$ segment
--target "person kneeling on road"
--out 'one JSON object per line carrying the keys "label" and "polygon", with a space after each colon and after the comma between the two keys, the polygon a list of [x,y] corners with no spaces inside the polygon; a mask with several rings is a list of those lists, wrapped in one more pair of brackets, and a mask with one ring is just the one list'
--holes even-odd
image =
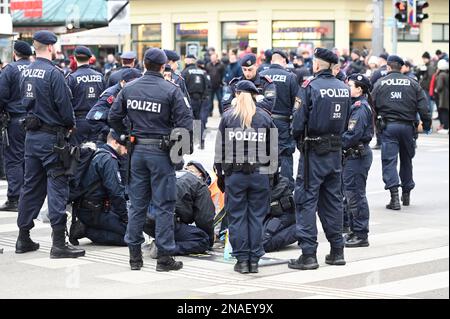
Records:
{"label": "person kneeling on road", "polygon": [[[210,176],[201,164],[197,162],[191,161],[186,165],[185,169],[176,172],[176,179],[177,193],[175,215],[176,219],[175,224],[175,233],[176,255],[201,254],[211,248],[214,243],[214,223],[215,207],[208,188],[208,180],[210,180]],[[145,233],[154,238],[155,236],[155,220],[152,213],[152,205],[150,205],[149,212],[144,229]],[[158,258],[157,248],[153,240],[150,247],[150,257],[154,258]]]}
{"label": "person kneeling on road", "polygon": [[69,240],[72,245],[79,245],[78,240],[87,236],[93,243],[100,244],[126,246],[124,239],[127,225],[127,212],[125,190],[119,171],[119,157],[126,154],[127,150],[117,133],[112,130],[107,137],[107,143],[96,151],[85,174],[83,174],[80,184],[81,189],[85,190],[85,194],[79,198],[74,202],[73,209],[74,214],[79,220],[73,221],[70,230]]}

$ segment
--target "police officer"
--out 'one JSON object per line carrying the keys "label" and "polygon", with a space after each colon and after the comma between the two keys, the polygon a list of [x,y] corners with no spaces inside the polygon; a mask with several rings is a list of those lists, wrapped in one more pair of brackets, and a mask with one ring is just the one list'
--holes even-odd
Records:
{"label": "police officer", "polygon": [[[402,201],[404,206],[410,206],[410,192],[415,186],[412,174],[412,159],[415,154],[414,142],[416,114],[418,112],[423,123],[424,132],[431,134],[431,118],[427,106],[427,98],[418,83],[400,72],[405,61],[394,54],[388,57],[388,74],[376,83],[372,93],[374,100],[374,106],[377,116],[377,127],[381,130],[382,142],[381,150],[383,177],[386,190],[390,189],[391,201],[385,208],[396,210],[401,210],[398,187],[402,187]],[[400,172],[397,174],[397,159],[400,155]]]}
{"label": "police officer", "polygon": [[122,73],[122,78],[120,82],[106,89],[100,96],[98,100],[91,109],[86,116],[86,120],[87,119],[92,128],[92,135],[95,139],[98,146],[103,145],[106,141],[107,136],[110,132],[110,128],[107,122],[109,111],[115,99],[125,84],[141,76],[141,74],[137,74],[131,69],[125,69]]}
{"label": "police officer", "polygon": [[[374,87],[375,83],[381,78],[387,75],[388,72],[387,67],[387,60],[389,55],[385,53],[383,53],[379,55],[378,59],[378,63],[379,67],[372,75],[370,79],[371,81],[372,87]],[[381,137],[379,133],[376,133],[376,145],[374,145],[373,149],[380,149],[381,147]]]}
{"label": "police officer", "polygon": [[104,80],[102,74],[90,68],[89,63],[89,59],[93,56],[89,48],[82,46],[77,46],[74,51],[74,56],[77,63],[77,68],[75,72],[69,74],[66,79],[68,85],[72,93],[72,104],[76,119],[76,129],[74,133],[71,137],[71,144],[78,145],[87,141],[91,141],[95,138],[92,133],[92,127],[86,119],[86,116],[90,110],[98,100],[101,93],[104,89]]}
{"label": "police officer", "polygon": [[371,85],[369,79],[363,75],[359,74],[354,74],[348,77],[348,85],[350,86],[352,101],[349,120],[348,129],[342,136],[344,156],[343,175],[343,189],[347,204],[346,211],[349,219],[350,233],[346,238],[345,247],[365,247],[369,246],[368,236],[369,228],[369,208],[366,196],[366,184],[368,173],[372,163],[372,152],[369,145],[374,133],[372,108],[369,102]]}
{"label": "police officer", "polygon": [[206,124],[207,116],[209,112],[209,100],[208,83],[209,81],[206,72],[196,65],[196,57],[193,55],[187,55],[185,59],[186,68],[180,73],[186,82],[186,86],[190,97],[190,102],[195,120],[201,120],[201,135],[200,148],[204,150],[204,132]]}
{"label": "police officer", "polygon": [[168,59],[168,62],[167,62],[171,69],[171,81],[176,84],[179,85],[184,95],[188,100],[189,104],[190,103],[190,99],[188,91],[186,87],[186,85],[185,80],[178,70],[178,65],[177,61],[179,61],[180,57],[175,51],[171,50],[164,50]]}
{"label": "police officer", "polygon": [[[237,260],[234,270],[240,273],[257,273],[259,258],[265,254],[262,242],[263,236],[263,221],[269,209],[270,199],[270,181],[268,173],[273,171],[262,166],[268,164],[277,170],[278,165],[272,165],[278,162],[278,150],[276,144],[271,139],[278,136],[270,128],[276,128],[269,114],[256,106],[256,97],[259,93],[256,87],[251,81],[243,80],[234,85],[237,96],[235,106],[224,113],[219,125],[216,143],[215,169],[221,181],[221,190],[225,181],[226,209],[228,213],[230,240],[233,250],[232,254]],[[270,149],[273,156],[267,161],[259,156]]]}
{"label": "police officer", "polygon": [[272,55],[272,63],[269,68],[261,73],[261,76],[266,76],[270,78],[276,86],[277,98],[274,106],[272,110],[272,118],[278,129],[279,135],[279,161],[281,165],[281,169],[280,174],[288,178],[292,192],[294,190],[293,167],[293,154],[295,151],[295,143],[292,137],[290,126],[291,126],[292,114],[295,101],[299,88],[296,76],[292,73],[285,70],[286,65],[288,61],[288,57],[283,51],[275,50]]}
{"label": "police officer", "polygon": [[130,133],[135,141],[134,150],[131,156],[131,171],[129,187],[133,191],[129,193],[131,203],[125,240],[129,247],[130,253],[130,264],[132,270],[139,270],[143,265],[141,245],[144,241],[143,228],[149,205],[151,200],[155,212],[156,224],[156,244],[161,255],[157,262],[156,271],[178,270],[182,268],[182,263],[174,260],[171,256],[175,253],[174,228],[174,214],[176,198],[176,181],[174,168],[169,153],[171,145],[167,142],[174,127],[192,131],[192,113],[178,86],[165,80],[162,75],[167,58],[162,49],[150,48],[145,52],[144,59],[146,71],[144,75],[123,88],[111,108],[109,115],[110,126],[122,135],[127,131],[122,121],[127,116],[131,123],[132,129]]}
{"label": "police officer", "polygon": [[108,88],[116,84],[120,81],[122,77],[122,73],[126,70],[130,69],[133,73],[134,72],[136,77],[140,77],[141,73],[138,69],[134,68],[136,56],[135,52],[131,51],[129,52],[125,52],[121,55],[122,65],[122,66],[118,68],[113,70],[106,76],[107,78],[107,83],[106,88]]}
{"label": "police officer", "polygon": [[304,82],[299,92],[298,107],[294,114],[293,125],[293,135],[300,143],[299,148],[302,153],[299,163],[295,192],[297,231],[302,255],[297,259],[290,259],[289,268],[306,270],[311,269],[317,269],[319,265],[316,258],[317,242],[316,211],[317,211],[327,238],[331,246],[331,253],[326,256],[325,263],[333,265],[344,265],[344,244],[342,236],[343,222],[343,208],[341,186],[341,177],[342,165],[341,161],[342,133],[346,130],[348,113],[351,105],[350,90],[345,84],[334,77],[331,70],[332,66],[338,62],[338,57],[328,49],[316,48],[313,69],[315,76],[312,80]]}
{"label": "police officer", "polygon": [[242,58],[240,62],[243,75],[232,79],[229,83],[229,85],[224,93],[222,103],[224,110],[232,106],[232,102],[236,95],[235,92],[235,85],[242,80],[248,80],[254,83],[257,88],[259,93],[256,98],[257,104],[256,102],[257,107],[261,107],[270,113],[275,105],[276,99],[276,87],[272,80],[267,76],[260,75],[257,71],[256,60],[256,56],[253,54],[247,54]]}
{"label": "police officer", "polygon": [[[215,207],[210,194],[207,183],[207,179],[210,179],[209,175],[200,163],[191,160],[184,169],[176,172],[176,180],[177,196],[175,214],[176,215],[175,232],[176,255],[200,254],[203,253],[212,247],[214,243],[214,223]],[[155,224],[152,210],[150,210],[144,230],[151,237],[155,237]],[[150,246],[150,257],[157,258],[158,250],[153,240]]]}
{"label": "police officer", "polygon": [[116,132],[112,130],[107,137],[107,144],[97,149],[91,162],[86,172],[82,177],[80,186],[88,192],[75,202],[73,209],[78,220],[72,223],[70,230],[69,241],[74,245],[78,245],[78,240],[84,237],[89,238],[93,243],[111,245],[126,246],[124,239],[127,222],[127,211],[125,193],[125,188],[119,170],[119,158],[127,153],[127,150],[124,142]]}
{"label": "police officer", "polygon": [[[75,248],[66,244],[65,240],[66,218],[66,204],[68,200],[69,191],[68,178],[65,174],[65,164],[63,160],[67,157],[68,144],[65,138],[75,124],[74,112],[70,102],[71,92],[64,80],[63,72],[53,65],[51,60],[55,57],[56,50],[54,45],[57,40],[56,35],[48,31],[37,31],[33,37],[33,45],[36,51],[36,61],[23,71],[20,85],[23,98],[23,106],[29,111],[25,123],[26,127],[25,152],[25,167],[24,182],[19,201],[19,212],[17,222],[19,229],[19,234],[16,244],[16,253],[23,253],[39,249],[39,244],[32,241],[30,237],[30,230],[34,225],[33,220],[37,217],[47,195],[48,198],[48,210],[52,231],[53,244],[50,253],[50,258],[73,258],[84,256],[85,250]],[[63,150],[57,154],[57,150]]]}
{"label": "police officer", "polygon": [[0,208],[0,210],[13,211],[17,211],[20,191],[23,184],[24,170],[24,153],[25,131],[20,123],[24,118],[26,114],[26,110],[22,104],[19,84],[22,71],[27,68],[30,63],[29,58],[32,54],[31,46],[27,42],[21,41],[16,41],[14,45],[14,50],[13,54],[15,61],[9,64],[4,67],[0,76],[0,110],[1,124],[4,155],[4,165],[8,183],[7,200]]}

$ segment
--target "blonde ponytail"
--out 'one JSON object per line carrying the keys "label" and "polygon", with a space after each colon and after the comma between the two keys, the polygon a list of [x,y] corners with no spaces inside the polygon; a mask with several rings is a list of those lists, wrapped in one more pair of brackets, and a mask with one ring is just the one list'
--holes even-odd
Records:
{"label": "blonde ponytail", "polygon": [[239,117],[241,121],[241,125],[243,129],[252,127],[251,126],[252,119],[256,112],[256,106],[251,93],[247,92],[240,92],[236,98],[236,104],[233,109],[233,114],[235,117]]}

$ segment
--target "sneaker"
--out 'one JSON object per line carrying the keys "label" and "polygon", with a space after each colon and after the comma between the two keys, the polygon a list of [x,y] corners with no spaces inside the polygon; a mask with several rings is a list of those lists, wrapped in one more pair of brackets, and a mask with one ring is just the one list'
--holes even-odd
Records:
{"label": "sneaker", "polygon": [[448,134],[449,130],[447,129],[440,129],[442,130],[438,130],[437,133],[440,134]]}

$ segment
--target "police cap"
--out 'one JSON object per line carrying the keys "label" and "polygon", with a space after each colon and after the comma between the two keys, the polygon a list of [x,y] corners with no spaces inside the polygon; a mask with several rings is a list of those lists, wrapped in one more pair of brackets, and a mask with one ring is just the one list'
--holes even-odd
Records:
{"label": "police cap", "polygon": [[253,82],[246,80],[241,80],[236,84],[235,89],[236,92],[246,92],[258,94],[259,93],[256,87]]}
{"label": "police cap", "polygon": [[283,57],[286,61],[286,63],[289,63],[289,59],[287,55],[284,51],[280,50],[275,50],[272,52],[272,56],[273,55],[277,54]]}
{"label": "police cap", "polygon": [[329,63],[333,64],[337,64],[339,60],[336,54],[335,54],[331,51],[325,48],[316,48],[314,52],[314,56],[317,58]]}
{"label": "police cap", "polygon": [[404,60],[400,57],[396,55],[389,55],[388,59],[387,60],[388,63],[395,62],[402,66],[404,65]]}
{"label": "police cap", "polygon": [[249,67],[255,64],[256,62],[256,56],[253,54],[247,54],[241,59],[240,64],[242,66]]}
{"label": "police cap", "polygon": [[144,57],[144,59],[149,61],[151,63],[159,64],[161,65],[166,63],[167,61],[167,57],[163,50],[156,48],[150,48],[145,52]]}
{"label": "police cap", "polygon": [[180,60],[180,56],[175,51],[171,50],[167,50],[165,49],[164,51],[166,55],[168,60],[171,61],[176,62],[176,61]]}
{"label": "police cap", "polygon": [[135,79],[140,77],[141,75],[138,74],[134,69],[130,68],[125,68],[127,69],[123,69],[121,76],[121,80],[127,82],[127,83]]}
{"label": "police cap", "polygon": [[126,141],[125,138],[121,139],[121,137],[114,129],[110,129],[110,132],[111,136],[114,140],[120,144],[125,146],[126,145]]}
{"label": "police cap", "polygon": [[364,75],[354,73],[356,74],[349,75],[347,79],[348,81],[352,81],[354,82],[360,86],[366,88],[368,92],[369,91],[371,90],[371,83],[369,79]]}
{"label": "police cap", "polygon": [[25,56],[28,56],[32,55],[32,51],[31,47],[27,42],[18,40],[20,41],[16,41],[14,45],[14,50],[18,53]]}
{"label": "police cap", "polygon": [[131,60],[136,59],[136,53],[133,51],[127,51],[129,52],[124,52],[120,57],[123,59],[127,60]]}
{"label": "police cap", "polygon": [[92,53],[90,49],[84,46],[77,46],[74,50],[75,57],[76,56],[81,55],[86,56],[90,58],[92,55]]}
{"label": "police cap", "polygon": [[55,44],[57,41],[57,36],[52,32],[45,30],[40,30],[42,31],[37,31],[33,36],[33,40],[46,45]]}

